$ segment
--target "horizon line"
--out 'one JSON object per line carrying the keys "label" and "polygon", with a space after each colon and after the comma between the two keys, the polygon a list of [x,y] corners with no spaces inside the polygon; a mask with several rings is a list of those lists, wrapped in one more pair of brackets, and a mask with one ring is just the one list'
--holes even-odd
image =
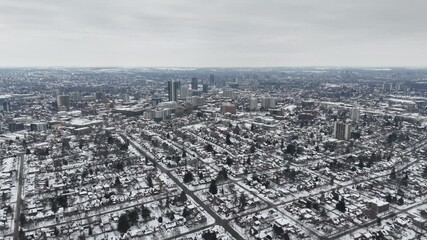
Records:
{"label": "horizon line", "polygon": [[130,65],[126,66],[114,65],[109,66],[107,65],[80,66],[76,65],[67,65],[35,66],[18,66],[14,65],[8,66],[1,66],[0,64],[0,69],[5,69],[10,68],[14,69],[25,68],[31,69],[32,68],[36,69],[47,68],[76,68],[74,69],[83,68],[121,68],[125,69],[146,68],[169,68],[192,69],[231,69],[246,68],[250,69],[281,68],[327,68],[331,69],[348,68],[359,69],[363,68],[368,69],[397,69],[401,68],[408,69],[427,69],[427,64],[426,66],[416,65],[410,66],[406,65],[395,65],[391,66],[381,65],[372,66],[350,65],[313,65],[287,66],[146,66]]}

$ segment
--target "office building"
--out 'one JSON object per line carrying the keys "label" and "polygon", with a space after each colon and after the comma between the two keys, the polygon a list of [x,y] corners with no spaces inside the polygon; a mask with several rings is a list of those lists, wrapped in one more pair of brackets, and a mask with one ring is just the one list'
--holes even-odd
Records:
{"label": "office building", "polygon": [[30,130],[33,131],[46,131],[48,128],[48,124],[46,123],[31,123],[30,126]]}
{"label": "office building", "polygon": [[9,131],[12,132],[20,131],[25,129],[24,126],[24,124],[22,123],[9,123]]}
{"label": "office building", "polygon": [[203,86],[203,93],[208,93],[209,87],[210,86],[206,83],[204,83]]}
{"label": "office building", "polygon": [[193,76],[191,83],[191,89],[194,90],[198,90],[198,79],[194,77]]}
{"label": "office building", "polygon": [[173,80],[169,80],[168,83],[168,97],[169,101],[177,101],[178,99],[178,90],[180,86],[180,82],[178,81]]}
{"label": "office building", "polygon": [[210,74],[209,77],[209,84],[212,86],[216,85],[215,84],[215,78],[213,74]]}

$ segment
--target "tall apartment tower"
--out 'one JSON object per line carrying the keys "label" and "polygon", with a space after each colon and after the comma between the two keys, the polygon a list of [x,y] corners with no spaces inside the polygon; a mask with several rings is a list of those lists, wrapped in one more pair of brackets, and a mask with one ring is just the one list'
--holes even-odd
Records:
{"label": "tall apartment tower", "polygon": [[257,109],[258,105],[258,99],[256,98],[250,98],[249,103],[249,110],[251,111],[255,111]]}
{"label": "tall apartment tower", "polygon": [[266,109],[275,108],[276,106],[276,98],[272,97],[265,97],[263,98],[262,99],[262,107],[265,111]]}
{"label": "tall apartment tower", "polygon": [[57,103],[58,107],[63,106],[69,108],[71,104],[70,97],[69,95],[60,95],[58,96],[57,97]]}
{"label": "tall apartment tower", "polygon": [[351,121],[353,122],[357,122],[359,120],[360,112],[360,108],[356,107],[353,107],[351,111]]}
{"label": "tall apartment tower", "polygon": [[177,101],[178,99],[178,90],[180,87],[180,82],[178,81],[173,80],[169,80],[168,83],[168,95],[169,101]]}
{"label": "tall apartment tower", "polygon": [[334,128],[333,135],[336,139],[343,140],[348,140],[350,139],[351,131],[351,125],[343,122],[338,122],[338,121],[334,123]]}

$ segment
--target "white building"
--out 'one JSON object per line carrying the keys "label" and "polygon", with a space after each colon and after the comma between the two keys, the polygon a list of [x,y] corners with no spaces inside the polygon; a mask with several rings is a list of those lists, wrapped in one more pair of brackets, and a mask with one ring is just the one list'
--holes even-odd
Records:
{"label": "white building", "polygon": [[258,106],[258,99],[256,98],[251,98],[249,101],[249,107],[250,111],[254,111],[257,110]]}
{"label": "white building", "polygon": [[357,122],[359,120],[360,112],[360,108],[356,107],[353,107],[351,111],[351,121],[353,122]]}
{"label": "white building", "polygon": [[204,104],[204,102],[205,102],[203,97],[193,96],[191,100],[192,105],[195,106],[200,106]]}
{"label": "white building", "polygon": [[262,108],[265,109],[275,108],[276,106],[276,98],[272,97],[266,97],[262,98]]}
{"label": "white building", "polygon": [[190,90],[188,86],[181,86],[180,91],[180,99],[184,99],[183,100],[187,98],[189,95],[190,97]]}

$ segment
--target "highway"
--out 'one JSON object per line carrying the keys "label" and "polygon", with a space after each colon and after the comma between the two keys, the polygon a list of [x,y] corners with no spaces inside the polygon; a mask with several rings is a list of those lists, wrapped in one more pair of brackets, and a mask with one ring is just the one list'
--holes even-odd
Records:
{"label": "highway", "polygon": [[24,172],[23,174],[24,169],[25,159],[24,160],[25,156],[26,155],[23,154],[19,155],[20,160],[19,160],[18,181],[17,194],[17,198],[16,202],[14,220],[14,224],[13,239],[19,239],[19,238],[20,216],[22,203],[22,190],[24,182]]}

